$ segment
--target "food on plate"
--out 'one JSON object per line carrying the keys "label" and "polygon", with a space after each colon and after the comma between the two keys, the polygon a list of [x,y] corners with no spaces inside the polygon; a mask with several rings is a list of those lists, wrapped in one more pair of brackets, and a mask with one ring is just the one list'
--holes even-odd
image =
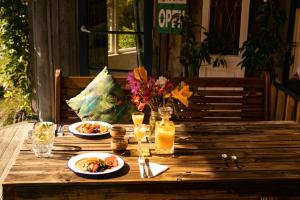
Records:
{"label": "food on plate", "polygon": [[76,130],[81,133],[87,133],[85,134],[94,133],[104,133],[108,131],[108,128],[106,126],[102,125],[99,123],[84,123],[80,124],[80,125],[76,127]]}
{"label": "food on plate", "polygon": [[76,162],[75,167],[80,170],[86,172],[93,172],[91,173],[98,172],[102,172],[113,167],[114,167],[118,166],[118,162],[116,157],[115,156],[112,156],[102,159],[96,157],[86,158],[80,160]]}

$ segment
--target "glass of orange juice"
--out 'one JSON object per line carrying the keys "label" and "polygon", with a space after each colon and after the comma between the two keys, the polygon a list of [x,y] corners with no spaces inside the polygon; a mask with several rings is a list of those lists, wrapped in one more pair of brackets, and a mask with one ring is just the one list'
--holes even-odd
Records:
{"label": "glass of orange juice", "polygon": [[142,139],[146,136],[147,130],[147,125],[143,124],[138,124],[140,125],[136,125],[134,128],[134,135],[136,139],[138,142],[138,148],[140,156],[142,154],[141,143]]}
{"label": "glass of orange juice", "polygon": [[142,124],[143,122],[144,117],[144,113],[142,112],[133,112],[132,115],[132,120],[135,126]]}
{"label": "glass of orange juice", "polygon": [[175,129],[175,125],[174,122],[169,120],[172,114],[173,110],[171,107],[160,107],[159,110],[160,115],[162,119],[161,121],[157,121],[156,123],[155,130],[155,152],[158,154],[173,154],[174,152]]}

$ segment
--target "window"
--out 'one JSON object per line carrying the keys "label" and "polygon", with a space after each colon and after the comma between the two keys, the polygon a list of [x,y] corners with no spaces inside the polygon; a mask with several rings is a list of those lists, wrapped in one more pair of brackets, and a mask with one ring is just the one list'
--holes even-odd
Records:
{"label": "window", "polygon": [[117,54],[136,51],[136,36],[133,34],[123,34],[129,32],[135,32],[135,27],[134,4],[134,0],[107,0],[107,11],[108,29],[111,31],[119,31],[119,34],[108,34],[108,50],[109,54]]}
{"label": "window", "polygon": [[[147,67],[151,66],[152,60],[152,42],[152,23],[144,23],[144,21],[148,21],[152,20],[152,15],[146,16],[146,13],[151,14],[153,8],[151,1],[137,0],[107,0],[103,1],[95,0],[79,0],[79,8],[80,42],[80,75],[87,75],[99,71],[105,66],[112,70],[123,71],[127,71],[139,65],[143,65]],[[148,39],[144,42],[144,35],[147,35]],[[147,11],[143,10],[146,6],[149,7]],[[148,49],[147,54],[145,53],[146,45]],[[144,28],[149,32],[144,34]]]}

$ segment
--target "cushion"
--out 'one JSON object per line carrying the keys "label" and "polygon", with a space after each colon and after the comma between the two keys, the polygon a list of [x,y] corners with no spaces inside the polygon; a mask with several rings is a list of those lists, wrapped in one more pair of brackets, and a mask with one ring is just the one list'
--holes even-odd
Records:
{"label": "cushion", "polygon": [[124,119],[124,115],[128,114],[130,106],[129,102],[124,92],[118,84],[113,80],[112,76],[105,67],[94,79],[81,93],[74,97],[69,100],[66,100],[66,102],[71,109],[75,111],[75,112],[81,120],[91,120],[102,121],[110,123],[118,123],[122,119]]}

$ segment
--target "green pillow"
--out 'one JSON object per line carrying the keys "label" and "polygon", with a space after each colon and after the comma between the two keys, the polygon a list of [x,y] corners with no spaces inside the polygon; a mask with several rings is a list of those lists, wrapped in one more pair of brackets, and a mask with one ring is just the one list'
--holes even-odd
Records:
{"label": "green pillow", "polygon": [[130,105],[126,96],[120,86],[113,80],[112,76],[105,67],[94,79],[82,92],[75,97],[71,98],[70,100],[66,100],[66,102],[70,108],[72,108],[81,120],[91,120],[102,121],[110,123],[120,123],[120,120],[124,119],[124,115],[128,115]]}

